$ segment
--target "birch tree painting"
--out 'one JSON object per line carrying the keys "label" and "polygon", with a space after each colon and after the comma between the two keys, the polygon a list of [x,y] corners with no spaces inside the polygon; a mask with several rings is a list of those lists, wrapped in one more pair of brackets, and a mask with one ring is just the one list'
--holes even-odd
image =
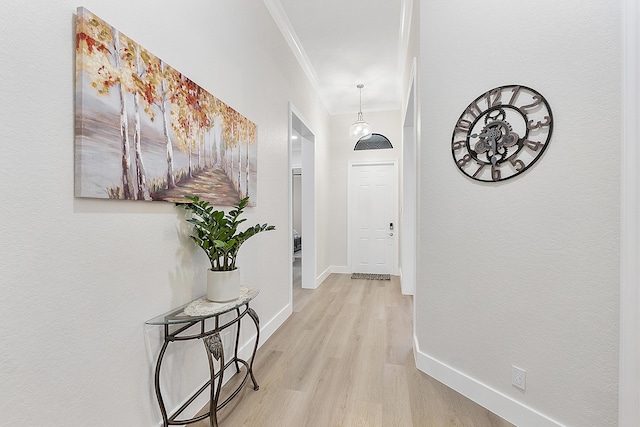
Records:
{"label": "birch tree painting", "polygon": [[77,11],[76,34],[76,115],[75,138],[75,195],[79,197],[143,200],[184,201],[184,195],[196,195],[216,205],[231,206],[248,195],[251,206],[255,205],[257,180],[257,129],[255,124],[182,74],[86,9],[81,7]]}

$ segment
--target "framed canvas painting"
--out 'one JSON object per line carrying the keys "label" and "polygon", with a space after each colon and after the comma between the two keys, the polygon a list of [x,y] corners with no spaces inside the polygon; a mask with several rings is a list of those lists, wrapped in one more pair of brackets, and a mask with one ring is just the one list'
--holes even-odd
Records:
{"label": "framed canvas painting", "polygon": [[76,197],[182,202],[185,195],[196,195],[216,205],[231,206],[244,197],[249,197],[249,206],[255,206],[257,181],[257,125],[85,8],[81,7],[77,11],[76,35],[75,193]]}

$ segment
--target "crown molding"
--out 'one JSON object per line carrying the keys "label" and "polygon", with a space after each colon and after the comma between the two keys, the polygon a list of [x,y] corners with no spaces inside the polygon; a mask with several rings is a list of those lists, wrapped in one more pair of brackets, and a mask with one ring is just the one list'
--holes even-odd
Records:
{"label": "crown molding", "polygon": [[[401,0],[401,16],[399,40],[397,64],[397,70],[402,79],[405,73],[407,56],[409,48],[409,44],[411,25],[413,13],[413,0]],[[400,98],[404,94],[400,93]]]}
{"label": "crown molding", "polygon": [[320,86],[318,77],[291,23],[283,7],[279,0],[262,0],[265,6],[269,12],[291,50],[298,61],[309,81],[315,90],[322,102],[326,110],[329,111],[327,99]]}

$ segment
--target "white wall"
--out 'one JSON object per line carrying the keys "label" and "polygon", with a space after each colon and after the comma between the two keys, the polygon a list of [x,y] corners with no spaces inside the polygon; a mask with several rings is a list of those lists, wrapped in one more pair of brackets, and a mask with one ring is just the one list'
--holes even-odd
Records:
{"label": "white wall", "polygon": [[[620,187],[620,2],[542,0],[537,2],[436,0],[422,3],[419,76],[421,105],[420,254],[416,303],[416,334],[419,367],[519,425],[617,426]],[[482,184],[463,177],[452,161],[450,142],[454,124],[468,103],[487,90],[505,84],[523,84],[542,92],[552,107],[555,125],[550,147],[539,162],[522,176],[499,184]],[[527,370],[525,393],[511,386],[511,365],[516,365]]]}
{"label": "white wall", "polygon": [[[152,372],[160,342],[159,327],[144,327],[144,321],[204,293],[206,259],[187,238],[182,212],[169,203],[74,199],[73,194],[74,87],[74,24],[77,1],[61,0],[57,2],[6,0],[0,18],[0,92],[2,96],[0,122],[3,133],[1,178],[3,202],[0,206],[0,259],[2,263],[0,310],[3,319],[0,352],[0,406],[4,425],[58,425],[153,426],[161,420],[153,392]],[[160,0],[153,3],[137,0],[86,0],[83,5],[258,124],[258,206],[248,210],[248,223],[271,222],[278,230],[257,237],[242,248],[240,260],[243,280],[262,289],[254,305],[268,333],[282,321],[289,304],[288,271],[290,265],[288,220],[290,213],[287,191],[291,174],[288,162],[288,104],[290,100],[303,113],[316,136],[318,182],[325,182],[329,118],[261,1],[192,0],[188,3]],[[206,359],[200,342],[181,351],[169,350],[163,379],[171,386],[166,402],[173,407],[200,384],[206,369]],[[319,258],[328,259],[327,251],[319,248]],[[318,184],[321,195],[326,192],[326,185]],[[327,234],[319,223],[318,236]],[[324,209],[322,196],[317,209]]]}
{"label": "white wall", "polygon": [[335,272],[351,272],[347,262],[347,226],[348,166],[349,162],[364,162],[378,160],[401,160],[401,124],[399,111],[369,112],[363,110],[364,118],[371,126],[374,133],[379,133],[386,136],[393,145],[393,149],[362,150],[354,151],[355,142],[351,141],[348,136],[349,127],[356,119],[356,112],[352,115],[337,115],[331,117],[331,157],[329,175],[330,197],[327,203],[330,209],[327,213],[330,223],[327,228],[330,236],[331,254],[330,264]]}

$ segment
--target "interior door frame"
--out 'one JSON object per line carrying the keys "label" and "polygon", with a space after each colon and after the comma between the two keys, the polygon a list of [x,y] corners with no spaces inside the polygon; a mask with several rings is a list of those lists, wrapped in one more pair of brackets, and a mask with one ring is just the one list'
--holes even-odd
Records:
{"label": "interior door frame", "polygon": [[[301,136],[302,198],[301,220],[302,224],[302,288],[313,289],[317,288],[316,277],[317,230],[316,223],[315,192],[315,135],[297,108],[290,101],[289,105],[288,132],[288,173],[290,177],[293,169],[292,159],[294,127],[299,127],[296,132]],[[288,221],[289,247],[289,253],[293,258],[293,239],[292,235],[293,225],[292,207],[293,203],[293,188],[292,179],[288,179],[288,207],[289,217]],[[293,267],[290,261],[289,266],[289,303],[293,303]]]}
{"label": "interior door frame", "polygon": [[620,312],[619,393],[618,424],[622,427],[640,426],[640,292],[638,285],[640,278],[640,200],[637,193],[640,188],[640,151],[637,146],[640,136],[638,115],[640,111],[640,56],[638,52],[640,45],[640,8],[636,0],[624,0],[621,7],[622,39],[622,103],[621,200]]}
{"label": "interior door frame", "polygon": [[418,185],[419,181],[418,174],[418,112],[416,79],[417,61],[414,56],[412,63],[411,76],[409,82],[409,87],[403,120],[402,147],[401,204],[400,213],[401,217],[400,230],[400,262],[401,290],[404,295],[415,295],[417,279],[417,255],[418,249],[417,238],[419,234],[418,225]]}
{"label": "interior door frame", "polygon": [[[354,162],[350,161],[348,164],[347,200],[348,198],[347,209],[347,264],[350,272],[354,274],[352,262],[353,258],[352,253],[353,249],[352,240],[352,235],[353,231],[351,225],[352,216],[354,211],[353,202],[354,198],[352,193],[353,173],[355,167],[389,165],[393,166],[397,184],[399,183],[398,166],[398,159],[391,159],[389,160],[367,161]],[[399,245],[399,239],[396,238],[395,250],[391,275],[398,275]],[[395,211],[396,223],[397,225],[399,218],[399,187],[396,190]],[[396,230],[396,236],[398,234]]]}

